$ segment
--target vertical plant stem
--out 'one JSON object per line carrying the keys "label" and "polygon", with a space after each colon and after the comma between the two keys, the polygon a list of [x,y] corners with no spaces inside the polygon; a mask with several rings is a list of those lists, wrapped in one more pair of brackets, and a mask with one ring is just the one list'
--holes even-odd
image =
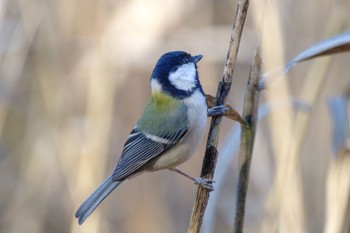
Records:
{"label": "vertical plant stem", "polygon": [[[222,105],[230,90],[231,86],[233,73],[243,28],[246,17],[249,4],[249,0],[238,1],[237,5],[236,14],[230,40],[230,44],[226,61],[222,81],[219,83],[215,100],[215,105]],[[217,148],[219,132],[219,127],[221,120],[221,116],[211,118],[211,122],[206,146],[206,150],[202,166],[201,177],[209,179],[213,179],[218,153]],[[208,201],[210,191],[199,186],[198,187],[195,202],[193,207],[191,219],[189,224],[188,233],[199,233],[202,224],[203,218]]]}
{"label": "vertical plant stem", "polygon": [[254,58],[250,73],[250,76],[248,81],[243,112],[243,118],[247,123],[246,125],[242,125],[241,136],[240,152],[239,157],[239,177],[237,191],[238,189],[235,218],[234,232],[239,233],[243,232],[245,209],[246,196],[247,194],[249,179],[249,174],[255,136],[257,119],[258,113],[259,93],[258,89],[261,66],[261,59],[260,55],[259,48],[257,48]]}

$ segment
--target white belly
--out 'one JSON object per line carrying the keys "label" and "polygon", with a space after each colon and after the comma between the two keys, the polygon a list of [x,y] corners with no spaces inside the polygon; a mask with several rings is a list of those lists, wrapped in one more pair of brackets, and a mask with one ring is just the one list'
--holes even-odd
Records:
{"label": "white belly", "polygon": [[153,165],[147,169],[151,170],[157,170],[171,168],[175,167],[189,159],[197,150],[203,138],[207,122],[207,107],[206,103],[205,98],[198,90],[190,97],[184,100],[188,107],[188,122],[189,130],[182,141],[166,153],[162,154],[155,160]]}

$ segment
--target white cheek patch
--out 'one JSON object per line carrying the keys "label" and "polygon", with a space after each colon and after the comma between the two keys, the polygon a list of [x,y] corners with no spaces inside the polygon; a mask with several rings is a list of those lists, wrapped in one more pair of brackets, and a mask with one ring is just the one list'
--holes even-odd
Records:
{"label": "white cheek patch", "polygon": [[196,86],[196,81],[195,77],[196,75],[196,71],[195,64],[193,63],[186,63],[188,64],[181,65],[176,71],[169,74],[169,79],[170,83],[176,87],[176,88],[181,90],[188,91],[192,89]]}

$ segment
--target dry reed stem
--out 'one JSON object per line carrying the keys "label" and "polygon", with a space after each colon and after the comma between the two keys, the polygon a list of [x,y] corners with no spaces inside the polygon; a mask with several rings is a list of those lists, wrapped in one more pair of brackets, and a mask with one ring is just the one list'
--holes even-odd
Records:
{"label": "dry reed stem", "polygon": [[[269,116],[269,128],[271,132],[272,149],[275,156],[276,164],[276,172],[274,184],[270,195],[267,200],[267,213],[263,218],[261,232],[304,232],[303,227],[303,214],[304,212],[302,207],[299,171],[294,165],[293,158],[289,156],[290,148],[290,144],[294,139],[292,134],[293,126],[293,117],[294,113],[291,103],[287,100],[291,100],[290,91],[286,79],[283,79],[273,85],[268,91],[264,92],[267,102],[274,102],[277,100],[286,103],[283,111],[272,111]],[[285,64],[283,40],[282,37],[280,13],[276,1],[270,1],[266,2],[255,2],[254,7],[256,28],[261,28],[262,54],[264,58],[264,71],[270,71]],[[262,9],[264,9],[264,14],[263,22],[259,15]],[[286,198],[286,194],[291,193],[290,189],[293,189],[293,196]],[[285,193],[286,182],[288,186],[289,191]],[[281,78],[284,73],[280,72]]]}
{"label": "dry reed stem", "polygon": [[[215,105],[222,105],[231,88],[232,79],[234,68],[236,61],[241,37],[246,16],[249,4],[249,0],[240,1],[238,0],[235,18],[230,40],[230,44],[222,80],[219,84],[216,96]],[[220,117],[213,117],[210,126],[205,155],[203,161],[201,177],[209,179],[213,179],[218,154],[217,147],[219,135],[219,126],[222,118]],[[189,224],[188,233],[199,233],[202,224],[203,218],[208,201],[210,191],[199,186],[197,192],[195,201],[192,212],[191,219]]]}
{"label": "dry reed stem", "polygon": [[[265,226],[265,230],[270,232],[277,225],[277,231],[286,232],[306,232],[307,226],[303,196],[301,177],[301,171],[299,158],[301,149],[306,140],[306,134],[309,128],[312,117],[311,112],[298,111],[295,116],[292,130],[290,131],[289,142],[285,144],[285,148],[280,154],[276,154],[281,158],[278,159],[275,185],[269,199],[270,211],[277,212],[277,223],[270,223],[269,227]],[[320,93],[323,87],[327,77],[327,72],[330,66],[331,61],[331,57],[327,57],[316,60],[312,66],[302,87],[300,98],[310,106],[314,106],[315,102],[319,99]],[[326,26],[325,35],[332,35],[339,27],[341,21],[339,17],[330,17],[331,19]],[[339,14],[336,10],[333,14]],[[272,122],[279,122],[277,119]]]}
{"label": "dry reed stem", "polygon": [[259,96],[259,92],[257,88],[259,84],[259,79],[261,68],[261,60],[259,48],[257,48],[254,58],[248,82],[244,105],[243,115],[243,119],[246,121],[248,125],[242,125],[241,140],[239,158],[239,177],[237,189],[238,194],[237,197],[236,210],[235,217],[234,232],[239,233],[243,232],[245,209],[246,198],[248,189],[250,166],[252,158],[256,129],[257,119],[258,114]]}
{"label": "dry reed stem", "polygon": [[350,224],[349,220],[350,214],[350,153],[349,149],[344,148],[331,163],[328,173],[327,178],[327,185],[326,190],[327,194],[326,203],[326,214],[325,233],[336,233],[349,232],[350,228]]}

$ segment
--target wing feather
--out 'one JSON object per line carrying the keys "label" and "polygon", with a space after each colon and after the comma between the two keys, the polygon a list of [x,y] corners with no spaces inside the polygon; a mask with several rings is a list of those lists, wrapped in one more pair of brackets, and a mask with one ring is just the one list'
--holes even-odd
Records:
{"label": "wing feather", "polygon": [[112,180],[115,181],[122,180],[135,173],[144,165],[149,161],[170,149],[183,139],[183,137],[187,134],[188,130],[187,128],[182,129],[175,133],[160,135],[162,136],[141,133],[138,128],[134,128],[130,134],[127,141],[124,146],[121,156],[112,175]]}

